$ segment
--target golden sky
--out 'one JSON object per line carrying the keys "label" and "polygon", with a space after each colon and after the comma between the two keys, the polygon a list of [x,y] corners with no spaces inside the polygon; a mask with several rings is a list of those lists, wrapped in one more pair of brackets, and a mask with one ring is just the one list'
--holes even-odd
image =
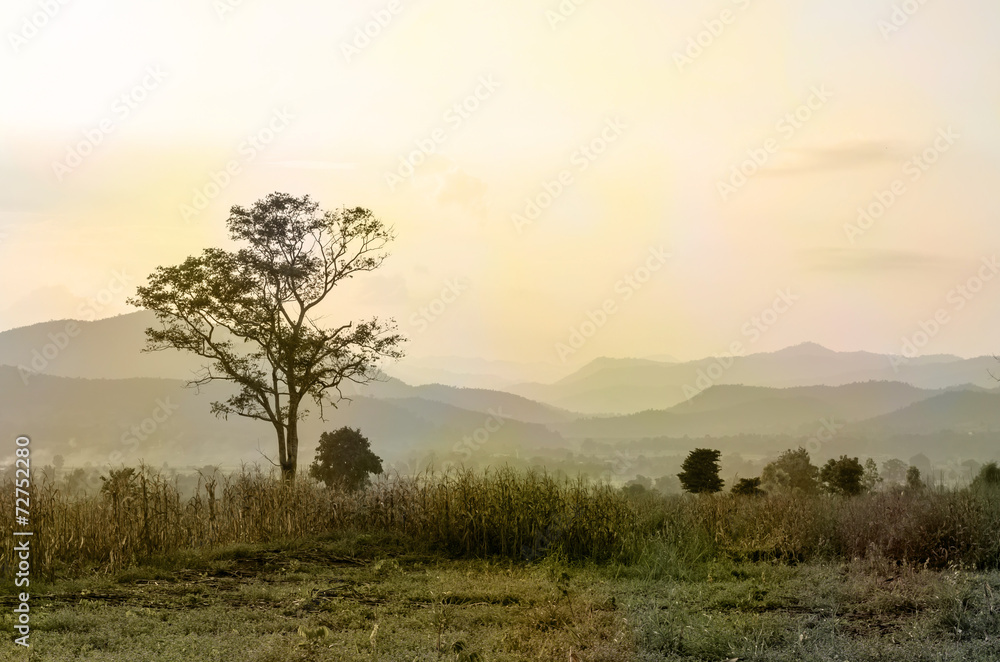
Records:
{"label": "golden sky", "polygon": [[373,314],[396,317],[413,356],[453,355],[575,365],[601,355],[694,357],[725,353],[737,341],[750,353],[813,340],[834,349],[900,353],[906,339],[924,353],[986,354],[1000,352],[1000,284],[994,259],[1000,251],[1000,42],[1000,6],[994,0],[890,1],[721,0],[709,2],[566,0],[410,0],[347,2],[196,0],[154,3],[119,0],[7,0],[0,12],[0,82],[5,101],[0,105],[0,330],[94,310],[99,318],[129,311],[117,281],[132,289],[153,269],[225,243],[224,222],[231,204],[247,205],[273,191],[310,195],[325,207],[366,206],[395,227],[398,237],[383,268],[344,287],[327,309],[330,318]]}

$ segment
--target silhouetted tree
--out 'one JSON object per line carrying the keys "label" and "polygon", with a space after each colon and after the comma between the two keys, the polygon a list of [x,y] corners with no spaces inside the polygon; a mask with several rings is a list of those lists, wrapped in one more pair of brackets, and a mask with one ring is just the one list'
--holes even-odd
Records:
{"label": "silhouetted tree", "polygon": [[827,490],[835,494],[850,496],[861,494],[864,490],[862,481],[865,471],[858,458],[849,458],[845,455],[838,459],[831,459],[823,467],[820,472],[820,479]]}
{"label": "silhouetted tree", "polygon": [[894,458],[883,463],[881,474],[886,482],[890,484],[902,484],[906,481],[907,464],[901,460]]}
{"label": "silhouetted tree", "polygon": [[682,491],[681,485],[678,476],[675,474],[669,474],[656,479],[654,485],[654,489],[664,494],[675,494]]}
{"label": "silhouetted tree", "polygon": [[762,484],[767,491],[799,491],[809,494],[818,492],[819,488],[818,477],[819,469],[811,463],[809,453],[802,447],[795,450],[787,450],[776,460],[771,462],[764,467],[761,476]]}
{"label": "silhouetted tree", "polygon": [[682,470],[678,475],[682,487],[685,491],[693,493],[714,493],[722,490],[724,482],[719,476],[719,461],[721,454],[719,450],[705,449],[697,449],[690,452],[682,465]]}
{"label": "silhouetted tree", "polygon": [[1000,468],[995,461],[982,466],[979,473],[973,481],[973,486],[981,488],[989,487],[992,488],[1000,487]]}
{"label": "silhouetted tree", "polygon": [[921,478],[921,473],[919,468],[912,465],[908,467],[906,474],[906,483],[908,488],[913,489],[921,489],[925,487],[924,483]]}
{"label": "silhouetted tree", "polygon": [[874,492],[883,481],[883,479],[880,474],[876,463],[872,458],[868,458],[864,465],[864,473],[861,480],[863,491],[868,492]]}
{"label": "silhouetted tree", "polygon": [[628,485],[636,484],[642,486],[646,490],[652,489],[653,485],[653,480],[647,477],[640,474],[635,477],[632,481],[629,481]]}
{"label": "silhouetted tree", "polygon": [[371,451],[369,440],[361,434],[360,430],[343,427],[333,432],[324,432],[320,438],[315,460],[309,467],[310,476],[323,482],[328,487],[339,486],[352,491],[365,487],[368,483],[370,474],[380,475],[383,471],[380,458]]}
{"label": "silhouetted tree", "polygon": [[731,493],[735,495],[750,496],[760,496],[767,493],[761,489],[761,478],[747,478],[741,479],[731,488]]}
{"label": "silhouetted tree", "polygon": [[298,453],[298,421],[309,412],[304,408],[310,399],[318,405],[322,419],[324,402],[336,406],[342,382],[364,383],[374,378],[377,359],[402,357],[394,322],[383,323],[376,319],[346,323],[327,329],[319,327],[316,309],[337,284],[359,273],[375,270],[387,256],[382,250],[392,238],[392,231],[363,207],[321,212],[308,196],[297,198],[284,193],[272,193],[249,208],[232,206],[227,226],[230,237],[244,246],[235,252],[212,247],[176,266],[158,267],[128,303],[153,311],[162,327],[146,329],[148,351],[175,349],[189,351],[211,362],[191,385],[202,385],[214,380],[234,381],[239,391],[224,402],[212,402],[212,412],[225,418],[232,414],[270,423],[276,431],[279,465],[286,481],[295,477]]}

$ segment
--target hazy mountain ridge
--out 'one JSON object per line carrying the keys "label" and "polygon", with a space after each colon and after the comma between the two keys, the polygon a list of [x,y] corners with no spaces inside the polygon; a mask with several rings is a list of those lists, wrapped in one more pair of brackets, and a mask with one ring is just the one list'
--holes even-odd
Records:
{"label": "hazy mountain ridge", "polygon": [[[824,421],[840,426],[859,421],[858,429],[877,430],[881,427],[876,422],[863,429],[859,422],[874,420],[934,400],[943,395],[951,395],[958,404],[974,398],[978,402],[994,402],[1000,412],[1000,391],[987,391],[974,386],[935,391],[921,389],[897,382],[868,382],[834,387],[820,386],[779,388],[734,385],[713,386],[689,401],[664,410],[650,410],[628,415],[604,417],[587,417],[555,427],[566,436],[575,438],[630,439],[663,436],[722,436],[742,434],[809,434]],[[958,422],[951,416],[946,423],[930,427],[929,432],[955,428]],[[910,427],[901,425],[901,421],[887,423],[885,427],[894,432],[912,431]],[[964,405],[966,410],[975,410],[975,405]]]}
{"label": "hazy mountain ridge", "polygon": [[[741,357],[669,363],[648,359],[601,358],[552,383],[519,384],[510,391],[434,384],[414,386],[386,375],[367,385],[345,388],[350,400],[326,410],[328,421],[319,421],[316,410],[301,426],[301,463],[308,464],[320,432],[345,425],[361,428],[387,461],[434,452],[442,461],[466,459],[469,450],[484,449],[486,455],[565,446],[583,439],[627,440],[700,438],[762,435],[773,440],[811,436],[821,424],[836,425],[844,438],[863,447],[867,438],[900,438],[948,432],[987,435],[1000,430],[1000,392],[988,371],[997,367],[993,357],[965,359],[943,355],[915,359],[894,368],[886,356],[864,352],[837,353],[811,342],[782,350]],[[202,364],[199,358],[174,352],[142,353],[145,327],[156,323],[151,313],[141,312],[93,322],[53,321],[0,333],[0,385],[4,396],[0,425],[6,435],[31,434],[44,441],[42,457],[61,453],[76,462],[107,463],[117,450],[123,461],[221,462],[262,461],[259,450],[273,457],[274,436],[269,425],[233,416],[227,422],[210,415],[210,402],[230,394],[233,385],[216,381],[198,391],[182,388]],[[491,362],[467,360],[475,370]],[[524,366],[499,362],[511,372]]]}
{"label": "hazy mountain ridge", "polygon": [[940,355],[906,360],[865,352],[835,352],[825,349],[821,352],[799,346],[775,352],[736,357],[710,358],[676,364],[613,359],[589,364],[576,373],[551,384],[525,383],[512,386],[509,390],[525,397],[569,410],[590,414],[630,414],[652,409],[667,409],[686,401],[714,385],[739,385],[782,388],[813,385],[839,386],[872,381],[894,381],[925,389],[936,390],[964,384],[993,388],[996,384],[989,372],[1000,367],[993,357],[960,358]]}

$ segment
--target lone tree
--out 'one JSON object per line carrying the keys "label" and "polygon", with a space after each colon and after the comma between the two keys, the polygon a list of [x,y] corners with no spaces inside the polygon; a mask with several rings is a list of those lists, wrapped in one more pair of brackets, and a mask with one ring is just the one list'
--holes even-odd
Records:
{"label": "lone tree", "polygon": [[724,482],[719,476],[719,460],[721,455],[720,451],[711,449],[697,449],[690,452],[682,465],[682,472],[677,475],[685,491],[693,493],[714,493],[722,490]]}
{"label": "lone tree", "polygon": [[906,484],[909,489],[916,490],[924,489],[925,485],[921,477],[921,473],[919,468],[911,465],[908,468],[906,472]]}
{"label": "lone tree", "polygon": [[365,487],[368,483],[370,474],[380,475],[383,471],[381,459],[371,451],[369,440],[361,434],[360,430],[347,427],[343,427],[333,432],[325,432],[321,435],[315,459],[309,469],[310,476],[322,482],[328,487],[341,486],[345,489],[352,491]]}
{"label": "lone tree", "polygon": [[340,386],[345,381],[362,384],[374,379],[379,359],[401,357],[402,337],[395,333],[395,320],[349,322],[330,328],[319,327],[316,308],[340,282],[379,267],[387,255],[384,250],[393,232],[364,207],[321,212],[309,196],[299,198],[283,193],[272,193],[248,209],[233,205],[227,224],[229,236],[244,245],[234,252],[212,247],[176,266],[158,267],[128,303],[154,312],[162,328],[148,328],[145,352],[171,349],[186,350],[211,361],[188,386],[200,386],[215,380],[234,382],[238,392],[222,402],[212,402],[212,412],[225,418],[232,414],[271,423],[277,436],[278,465],[286,482],[295,478],[298,453],[298,421],[309,412],[303,406],[315,401],[322,419],[324,402],[335,406],[343,396]]}
{"label": "lone tree", "polygon": [[811,463],[809,454],[803,447],[794,450],[790,449],[783,452],[779,458],[767,464],[764,468],[761,475],[762,483],[769,491],[782,492],[793,492],[798,491],[808,494],[812,494],[818,492],[819,485],[817,479],[820,470]]}
{"label": "lone tree", "polygon": [[853,496],[861,494],[864,490],[862,479],[865,473],[865,469],[857,458],[849,458],[845,455],[836,460],[832,459],[827,462],[820,471],[820,479],[829,492],[846,496]]}

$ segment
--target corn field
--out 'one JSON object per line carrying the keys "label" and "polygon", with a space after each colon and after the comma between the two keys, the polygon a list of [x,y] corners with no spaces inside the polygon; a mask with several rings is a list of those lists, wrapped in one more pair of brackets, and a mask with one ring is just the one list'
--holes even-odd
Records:
{"label": "corn field", "polygon": [[[40,573],[79,572],[89,568],[118,569],[148,558],[184,549],[209,548],[232,543],[253,543],[350,531],[397,533],[458,556],[498,556],[530,560],[558,550],[569,558],[611,559],[628,557],[637,547],[634,509],[621,492],[609,486],[562,480],[539,472],[519,473],[506,469],[477,474],[469,470],[380,480],[366,489],[351,493],[331,489],[303,480],[287,484],[252,469],[230,476],[203,476],[193,496],[183,499],[176,485],[152,469],[118,470],[105,479],[99,495],[69,497],[56,482],[41,483],[32,490],[33,568]],[[10,545],[0,551],[0,566],[13,567],[14,561]],[[6,485],[1,500],[12,513],[14,485]],[[14,522],[6,522],[6,536],[11,537]]]}
{"label": "corn field", "polygon": [[[390,532],[451,556],[500,557],[528,561],[556,552],[571,560],[631,562],[651,553],[689,562],[726,558],[737,560],[797,562],[813,559],[875,558],[894,563],[991,568],[1000,567],[1000,490],[885,491],[852,498],[793,494],[760,496],[628,494],[611,486],[504,468],[478,473],[467,470],[383,478],[359,492],[334,491],[304,479],[288,484],[253,469],[226,476],[202,475],[192,496],[183,497],[175,482],[148,468],[113,470],[97,495],[71,496],[62,482],[48,481],[34,487],[31,502],[32,566],[44,576],[120,569],[153,557],[238,543],[254,543],[351,532]],[[14,510],[14,488],[8,479],[0,501],[8,513]],[[11,544],[0,549],[0,567],[15,567]],[[14,522],[3,524],[9,541]]]}

